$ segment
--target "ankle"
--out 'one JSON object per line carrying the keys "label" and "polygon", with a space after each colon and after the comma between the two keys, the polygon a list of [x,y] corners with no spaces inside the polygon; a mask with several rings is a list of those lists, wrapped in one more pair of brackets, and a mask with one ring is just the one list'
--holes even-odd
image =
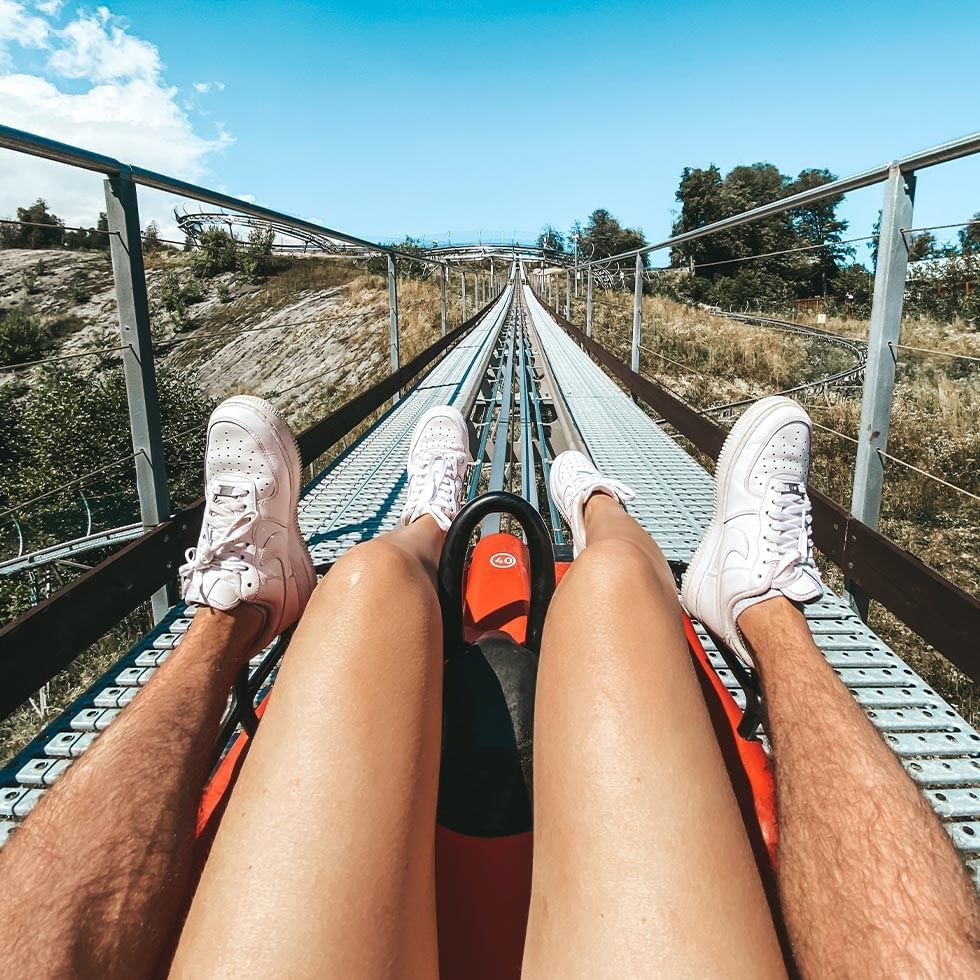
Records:
{"label": "ankle", "polygon": [[625,509],[617,497],[602,488],[596,488],[587,499],[584,506],[584,522],[587,532],[595,522],[616,512],[626,513]]}
{"label": "ankle", "polygon": [[812,646],[812,640],[804,615],[796,605],[781,595],[752,604],[737,617],[737,627],[748,645],[754,657],[756,665],[763,669],[770,653],[784,658],[789,648],[798,647],[797,638],[805,640],[807,647]]}
{"label": "ankle", "polygon": [[192,627],[196,636],[206,641],[201,645],[215,657],[220,666],[228,666],[236,671],[256,654],[256,645],[265,627],[267,615],[263,608],[255,604],[243,602],[229,610],[221,610],[206,606],[198,607]]}

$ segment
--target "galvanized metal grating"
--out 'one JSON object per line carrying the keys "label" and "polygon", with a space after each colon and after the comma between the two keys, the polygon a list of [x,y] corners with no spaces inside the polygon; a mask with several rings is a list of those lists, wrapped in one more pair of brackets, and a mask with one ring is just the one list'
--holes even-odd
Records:
{"label": "galvanized metal grating", "polygon": [[[485,360],[502,323],[508,297],[503,297],[481,323],[458,344],[370,430],[331,463],[304,491],[300,504],[300,524],[315,563],[333,560],[354,545],[394,526],[403,507],[405,463],[410,436],[418,419],[430,406],[459,402],[473,374]],[[51,785],[90,747],[99,733],[109,727],[181,641],[191,623],[196,609],[181,604],[171,610],[162,622],[48,726],[0,772],[0,846]],[[253,672],[262,661],[265,650],[249,662]]]}
{"label": "galvanized metal grating", "polygon": [[[935,809],[980,887],[980,735],[859,619],[844,600],[828,591],[821,600],[806,607],[807,620],[818,646]],[[631,513],[660,544],[669,559],[690,561],[708,523],[713,509],[713,481],[706,471],[652,421],[553,320],[528,288],[525,297],[546,357],[597,467],[634,487],[638,498],[628,506]],[[694,623],[714,668],[741,707],[745,698],[707,632]]]}

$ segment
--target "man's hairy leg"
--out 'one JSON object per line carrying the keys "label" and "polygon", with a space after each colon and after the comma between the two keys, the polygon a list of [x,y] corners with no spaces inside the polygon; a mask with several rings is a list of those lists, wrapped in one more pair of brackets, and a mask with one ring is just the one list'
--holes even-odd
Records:
{"label": "man's hairy leg", "polygon": [[152,974],[161,955],[168,950],[191,896],[196,812],[210,768],[227,696],[238,669],[247,659],[263,624],[263,612],[242,604],[228,613],[200,607],[184,640],[121,716],[50,790],[0,853],[0,944],[8,964],[16,964],[17,974],[34,978],[67,977],[133,978]]}
{"label": "man's hairy leg", "polygon": [[776,598],[748,607],[737,622],[752,648],[761,678],[774,757],[779,819],[778,881],[784,917],[798,966],[803,976],[920,977],[980,977],[980,907],[973,887],[937,817],[815,645],[803,615],[786,599]]}

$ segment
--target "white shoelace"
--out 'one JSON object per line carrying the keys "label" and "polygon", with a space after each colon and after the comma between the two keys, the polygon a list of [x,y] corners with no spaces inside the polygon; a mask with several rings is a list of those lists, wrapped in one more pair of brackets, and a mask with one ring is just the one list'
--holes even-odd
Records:
{"label": "white shoelace", "polygon": [[217,566],[239,572],[247,571],[249,564],[244,558],[244,550],[249,542],[242,540],[257,516],[255,508],[247,504],[249,491],[246,487],[220,486],[210,495],[204,525],[208,530],[208,540],[185,552],[186,563],[180,567],[179,572],[182,577]]}
{"label": "white shoelace", "polygon": [[776,485],[772,504],[774,511],[770,513],[770,525],[764,533],[765,540],[774,546],[778,559],[774,579],[800,566],[815,567],[812,551],[812,527],[811,504],[805,488],[802,484],[785,482]]}
{"label": "white shoelace", "polygon": [[462,489],[462,478],[460,474],[460,465],[466,458],[464,453],[446,451],[433,453],[426,462],[425,469],[412,474],[408,504],[406,509],[414,519],[429,512],[443,530],[447,530],[458,507]]}

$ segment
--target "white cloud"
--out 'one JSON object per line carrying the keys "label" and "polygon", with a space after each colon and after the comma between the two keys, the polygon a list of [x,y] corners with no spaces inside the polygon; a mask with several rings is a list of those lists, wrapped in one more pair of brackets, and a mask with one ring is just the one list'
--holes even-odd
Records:
{"label": "white cloud", "polygon": [[39,11],[49,17],[54,18],[59,15],[64,5],[65,0],[37,0],[35,5]]}
{"label": "white cloud", "polygon": [[155,45],[132,36],[124,28],[115,23],[108,9],[100,6],[94,14],[88,15],[80,11],[77,18],[56,34],[61,46],[51,54],[48,64],[50,69],[69,78],[100,82],[122,79],[141,78],[154,81],[158,76],[161,68],[159,52]]}
{"label": "white cloud", "polygon": [[15,44],[23,48],[45,48],[50,30],[49,24],[43,19],[29,13],[23,5],[15,0],[0,0],[0,69],[8,68],[11,63],[10,47]]}
{"label": "white cloud", "polygon": [[194,82],[193,87],[198,93],[205,94],[210,91],[210,83],[204,82]]}
{"label": "white cloud", "polygon": [[[94,14],[79,12],[61,31],[42,20],[45,30],[33,26],[34,47],[50,51],[46,75],[0,70],[0,118],[8,125],[89,149],[192,182],[206,182],[209,157],[235,141],[219,124],[208,135],[198,132],[178,98],[177,89],[163,82],[161,56],[155,45],[133,35],[103,7]],[[5,151],[0,151],[0,216],[10,215],[19,207],[41,195],[68,224],[92,225],[105,206],[101,176]],[[175,229],[170,211],[174,202],[164,195],[141,191],[141,221],[157,220],[167,238]],[[0,37],[6,36],[6,26],[28,17],[23,3],[0,0]],[[74,80],[67,91],[60,87],[59,75]]]}

